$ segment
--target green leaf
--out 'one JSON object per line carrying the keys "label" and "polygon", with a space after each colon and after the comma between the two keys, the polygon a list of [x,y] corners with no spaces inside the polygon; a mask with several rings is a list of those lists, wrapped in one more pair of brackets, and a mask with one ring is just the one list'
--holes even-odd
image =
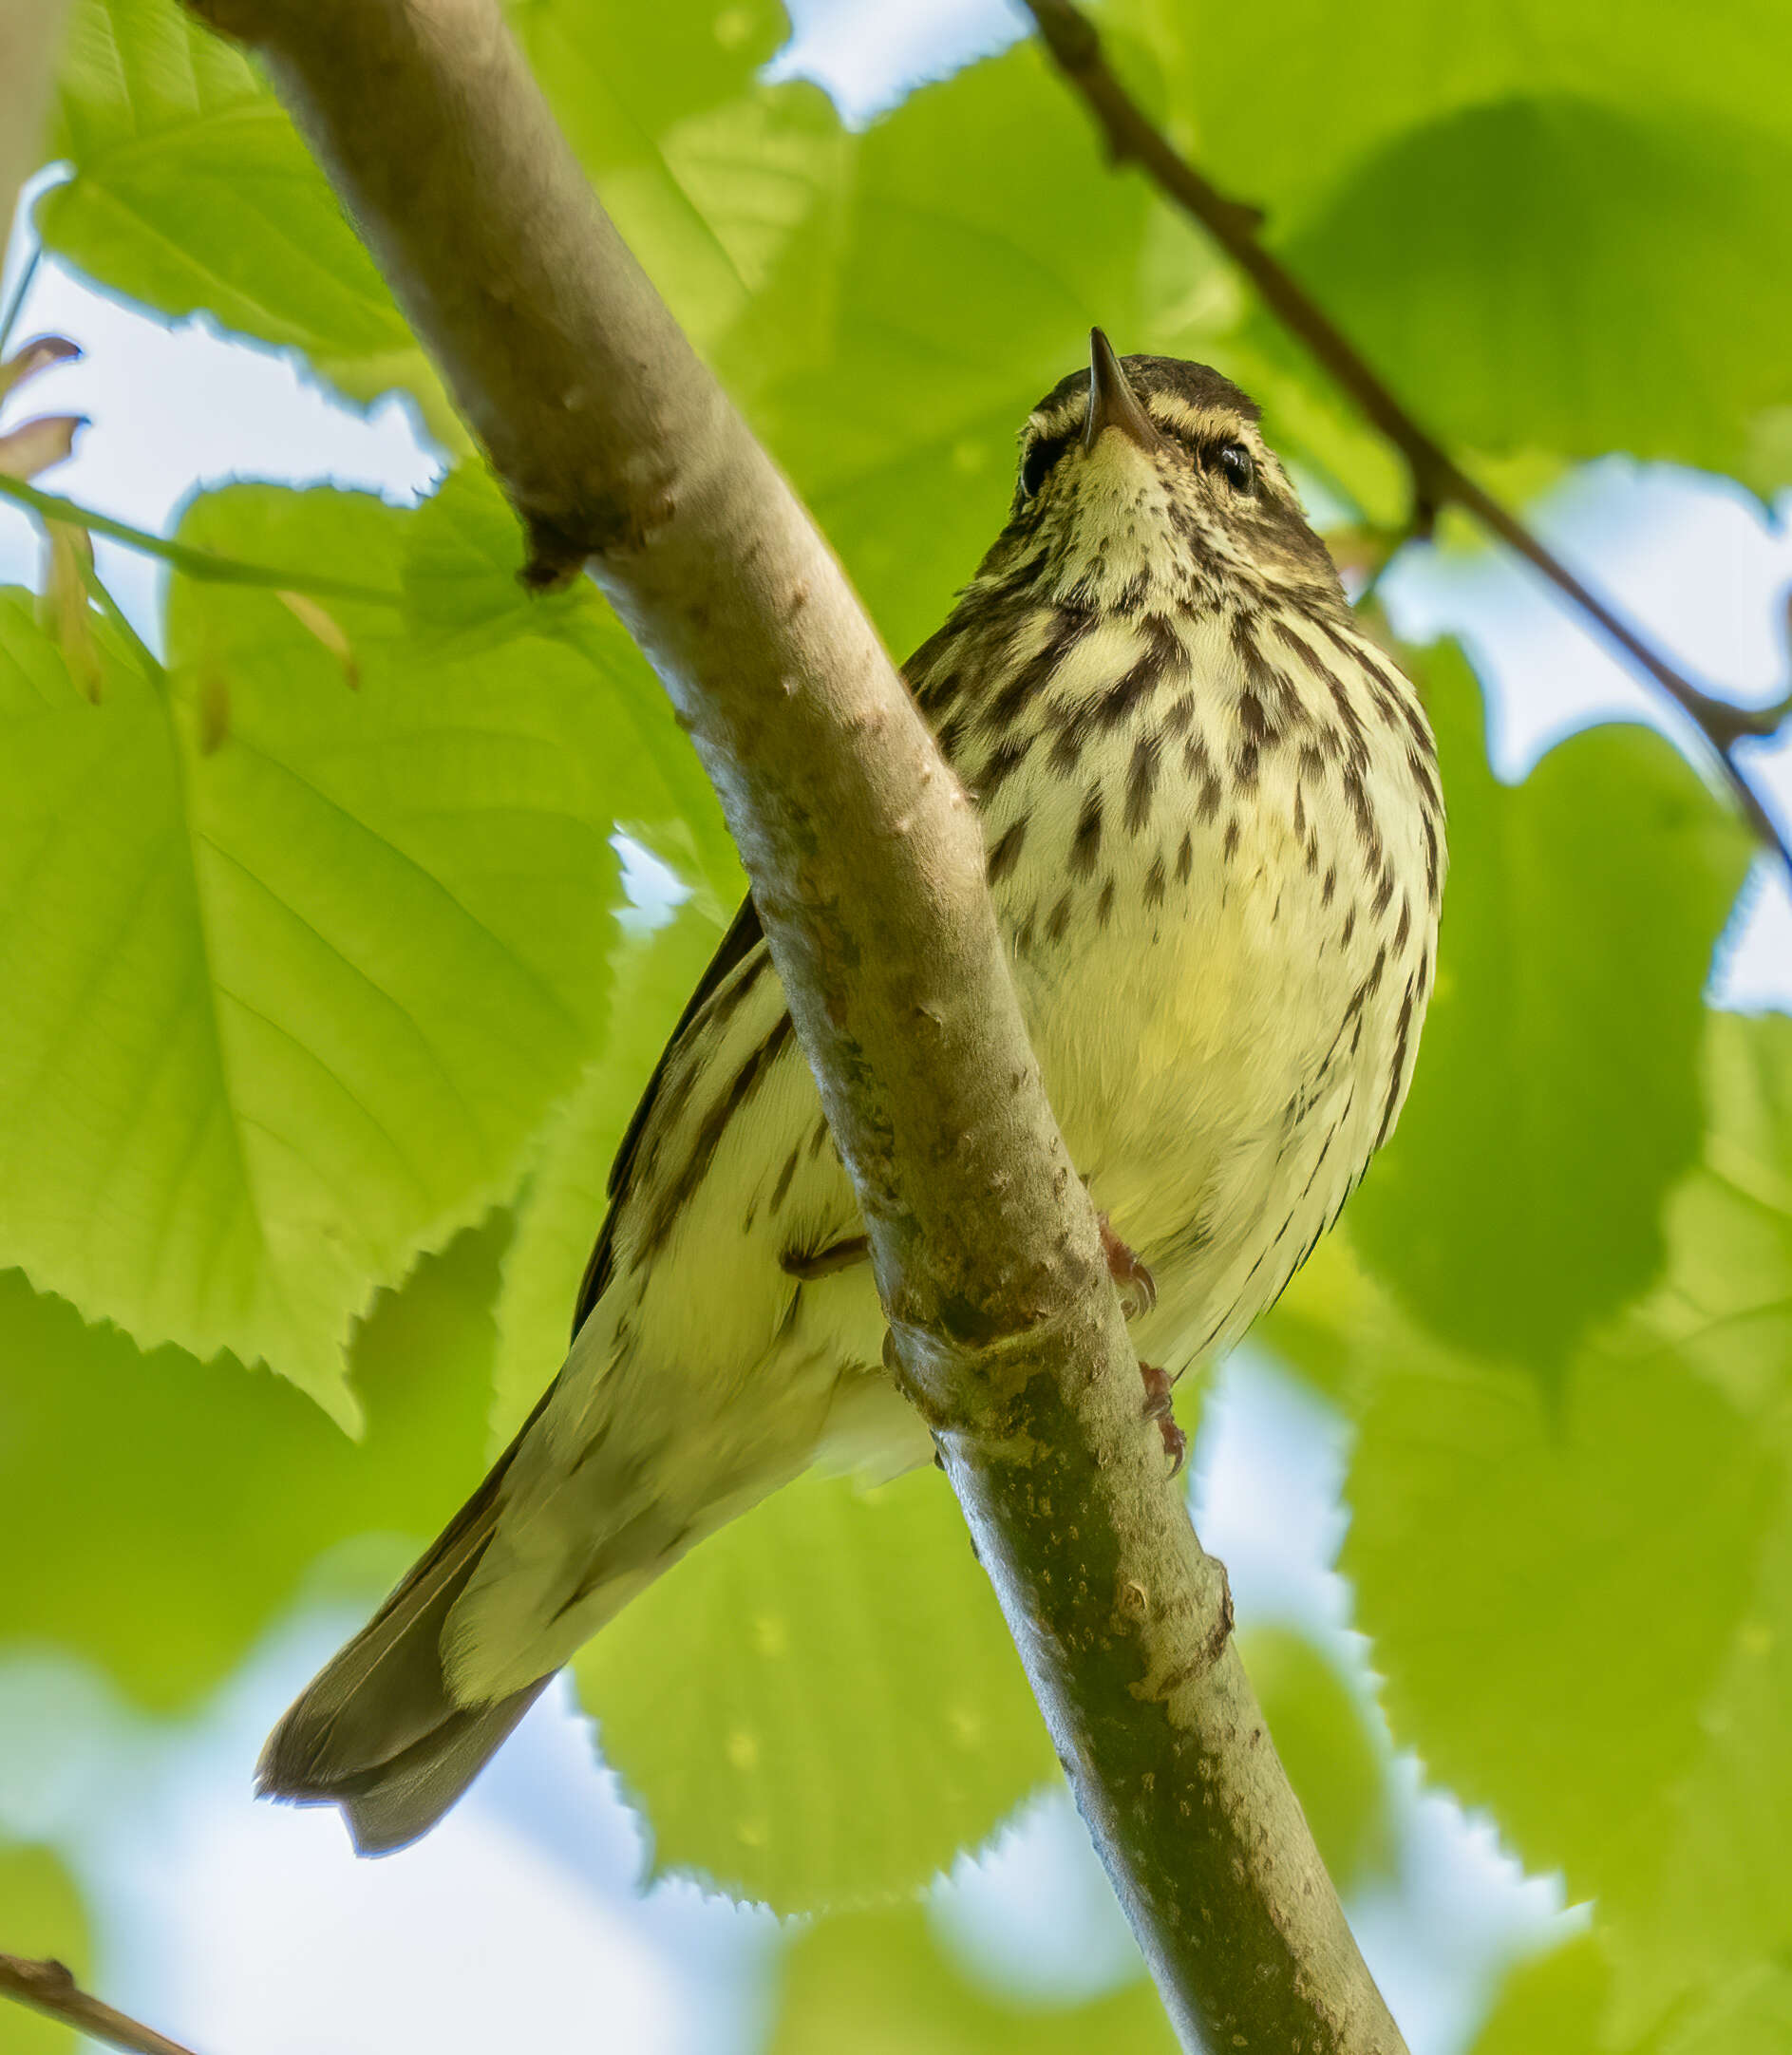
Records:
{"label": "green leaf", "polygon": [[1595,1936],[1585,1932],[1549,1953],[1520,1963],[1505,1977],[1491,2013],[1468,2055],[1588,2055],[1602,2046],[1601,2028],[1611,1970]]}
{"label": "green leaf", "polygon": [[[368,1293],[514,1191],[535,1129],[601,1043],[607,1013],[616,820],[641,794],[632,752],[618,749],[601,674],[565,643],[527,636],[460,661],[416,650],[403,635],[398,610],[341,603],[307,620],[275,593],[177,581],[170,601],[172,681],[127,669],[115,650],[100,708],[83,703],[19,597],[6,605],[0,706],[18,798],[0,822],[0,898],[13,913],[0,944],[0,1254],[96,1316],[115,1318],[141,1341],[264,1359],[349,1419],[339,1349]],[[198,502],[181,532],[249,557],[396,588],[406,517],[359,496],[240,487]]]}
{"label": "green leaf", "polygon": [[1654,1874],[1673,1814],[1673,1792],[1704,1746],[1703,1712],[1749,1619],[1761,1544],[1780,1487],[1779,1467],[1725,1399],[1668,1351],[1641,1361],[1621,1352],[1583,1352],[1554,1395],[1512,1371],[1449,1356],[1395,1323],[1364,1343],[1375,1371],[1361,1417],[1347,1494],[1354,1513],[1342,1565],[1353,1579],[1396,1743],[1418,1749],[1430,1774],[1470,1806],[1488,1805],[1529,1869],[1566,1871],[1570,1899],[1622,1889]]}
{"label": "green leaf", "polygon": [[849,1480],[811,1476],[783,1490],[696,1549],[604,1631],[574,1663],[584,1704],[599,1717],[604,1753],[637,1798],[652,1830],[657,1870],[694,1870],[735,1894],[791,1912],[910,1891],[986,1835],[1025,1794],[1057,1774],[1054,1753],[950,1490],[931,1469],[867,1494]]}
{"label": "green leaf", "polygon": [[377,1592],[444,1522],[481,1473],[493,1347],[490,1308],[509,1223],[502,1216],[424,1261],[400,1292],[382,1294],[355,1334],[350,1364],[370,1420],[365,1441],[351,1443],[289,1384],[225,1357],[204,1364],[170,1347],[143,1354],[113,1328],[85,1326],[65,1301],[33,1292],[16,1270],[0,1274],[0,1555],[33,1568],[0,1591],[0,1648],[53,1645],[101,1668],[139,1704],[169,1712],[188,1706],[233,1672],[257,1637],[291,1606],[320,1555],[368,1533],[394,1537],[340,1573],[357,1598]]}
{"label": "green leaf", "polygon": [[1281,0],[1273,10],[1230,7],[1214,0],[1117,0],[1112,11],[1131,29],[1147,37],[1169,83],[1172,112],[1198,137],[1201,162],[1219,182],[1281,217],[1305,213],[1317,194],[1331,194],[1347,172],[1401,135],[1455,112],[1538,96],[1578,95],[1630,110],[1700,111],[1709,126],[1788,125],[1783,66],[1792,54],[1792,30],[1778,0],[1734,0],[1688,35],[1685,11],[1670,0],[1583,0],[1565,8],[1541,0],[1465,0],[1443,18],[1424,0],[1366,0],[1345,11],[1319,0]]}
{"label": "green leaf", "polygon": [[[31,1846],[0,1847],[0,1951],[28,1959],[60,1961],[81,1980],[89,1973],[91,1948],[84,1908],[72,1878],[47,1849]],[[0,1995],[0,2055],[74,2055],[78,2038],[72,2028]]]}
{"label": "green leaf", "polygon": [[[1792,1725],[1792,1518],[1783,1507],[1766,1539],[1755,1585],[1718,1682],[1702,1713],[1702,1750],[1673,1792],[1659,1866],[1615,1880],[1600,1908],[1613,1964],[1616,2029],[1633,2033],[1792,1950],[1792,1769],[1784,1740]],[[1703,1159],[1670,1203],[1671,1251],[1667,1279],[1613,1343],[1648,1366],[1671,1348],[1753,1423],[1760,1441],[1784,1454],[1792,1443],[1792,1021],[1714,1014],[1708,1022],[1706,1070],[1708,1122]]]}
{"label": "green leaf", "polygon": [[698,348],[712,349],[745,314],[795,235],[850,179],[855,146],[825,96],[807,84],[761,85],[756,74],[788,37],[783,9],[765,0],[718,8],[707,1],[645,9],[578,0],[525,0],[511,16],[558,120],[622,234]]}
{"label": "green leaf", "polygon": [[1792,224],[1782,199],[1792,179],[1792,145],[1784,138],[1716,132],[1705,122],[1668,123],[1578,99],[1526,99],[1476,108],[1404,136],[1332,189],[1280,254],[1408,406],[1456,443],[1499,452],[1536,447],[1586,458],[1613,449],[1720,468],[1740,460],[1761,410],[1792,398],[1792,371],[1775,339],[1792,323]]}
{"label": "green leaf", "polygon": [[410,331],[316,166],[269,87],[241,53],[206,31],[173,0],[78,0],[70,21],[61,73],[61,148],[75,175],[42,197],[35,218],[45,244],[99,281],[171,316],[207,311],[227,328],[307,350],[321,367],[416,353]]}
{"label": "green leaf", "polygon": [[629,756],[632,808],[626,826],[702,891],[710,913],[726,919],[745,890],[745,878],[708,781],[654,673],[590,580],[582,578],[553,594],[533,594],[519,583],[525,556],[521,526],[482,462],[470,461],[453,470],[409,523],[401,574],[406,624],[424,650],[471,657],[527,634],[556,637],[579,652],[602,683],[617,745]]}
{"label": "green leaf", "polygon": [[1663,739],[1635,726],[1603,726],[1562,743],[1515,789],[1496,784],[1486,765],[1477,693],[1460,657],[1439,651],[1424,666],[1450,816],[1451,860],[1437,989],[1402,1127],[1349,1210],[1352,1243],[1368,1267],[1447,1341],[1554,1373],[1586,1328],[1650,1285],[1664,1258],[1661,1209],[1672,1181],[1693,1162],[1700,1130],[1697,1066],[1710,954],[1750,858],[1748,837]]}
{"label": "green leaf", "polygon": [[1333,1666],[1304,1635],[1284,1627],[1252,1628],[1240,1637],[1241,1653],[1276,1749],[1300,1802],[1329,1874],[1340,1893],[1347,1895],[1389,1858],[1391,1845],[1381,1751],[1354,1694]]}
{"label": "green leaf", "polygon": [[565,1354],[581,1279],[608,1205],[607,1178],[617,1146],[663,1048],[720,937],[717,920],[689,901],[668,925],[645,938],[625,937],[616,947],[615,1028],[602,1057],[594,1062],[545,1132],[519,1213],[519,1229],[505,1258],[502,1291],[497,1309],[498,1347],[493,1403],[494,1448],[502,1448],[521,1425]]}
{"label": "green leaf", "polygon": [[1140,183],[1108,177],[1085,116],[1027,45],[917,92],[862,138],[854,178],[791,243],[753,314],[722,351],[722,365],[754,422],[812,507],[899,658],[933,631],[1004,522],[1012,489],[1015,435],[1037,398],[1085,359],[1089,325],[1107,324],[1123,349],[1146,347],[1149,196]]}
{"label": "green leaf", "polygon": [[1714,1012],[1707,1020],[1704,1059],[1708,1122],[1702,1160],[1675,1191],[1669,1208],[1672,1257],[1662,1287],[1644,1310],[1639,1324],[1649,1335],[1667,1337],[1745,1412],[1781,1417],[1792,1384],[1792,1021],[1779,1015],[1750,1019]]}
{"label": "green leaf", "polygon": [[1786,1741],[1792,1726],[1792,1519],[1783,1511],[1767,1541],[1759,1576],[1735,1631],[1726,1668],[1704,1709],[1700,1754],[1673,1793],[1656,1864],[1613,1881],[1600,1908],[1614,1969],[1616,2027],[1629,2034],[1651,2025],[1700,1994],[1722,1989],[1792,1951],[1792,1760]]}
{"label": "green leaf", "polygon": [[854,1914],[822,1921],[797,1938],[786,1960],[783,1998],[769,2055],[1172,2055],[1178,2045],[1151,1985],[1139,1981],[1091,2004],[1060,2010],[1008,2004],[973,1986],[939,1952],[929,1935],[926,1914],[917,1906],[885,1912]]}
{"label": "green leaf", "polygon": [[1730,1982],[1707,2004],[1661,2037],[1659,2055],[1781,2055],[1792,2042],[1792,1971],[1783,1963],[1762,1964]]}

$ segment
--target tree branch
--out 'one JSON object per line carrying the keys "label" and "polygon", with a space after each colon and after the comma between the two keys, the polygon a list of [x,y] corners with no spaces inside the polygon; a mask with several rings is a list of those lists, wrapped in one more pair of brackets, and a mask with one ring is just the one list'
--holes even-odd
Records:
{"label": "tree branch", "polygon": [[79,2029],[82,2033],[136,2055],[193,2055],[193,2051],[130,2018],[80,1989],[71,1972],[61,1962],[29,1960],[0,1953],[0,1992],[28,2007]]}
{"label": "tree branch", "polygon": [[1397,2055],[1402,2042],[1359,1957],[1240,1667],[1222,1567],[1202,1553],[1141,1409],[1141,1386],[1090,1207],[1047,1104],[993,922],[978,821],[821,537],[687,342],[579,173],[492,0],[195,0],[207,19],[257,47],[479,436],[532,536],[534,578],[548,583],[585,563],[656,667],[712,778],[747,869],[795,1021],[864,1213],[899,1381],[931,1425],[1082,1807],[1186,2045]]}
{"label": "tree branch", "polygon": [[1792,714],[1792,697],[1762,709],[1744,708],[1707,693],[1672,666],[1467,473],[1395,395],[1327,313],[1261,241],[1262,213],[1221,193],[1168,141],[1107,65],[1097,29],[1072,0],[1024,0],[1055,64],[1089,107],[1115,162],[1135,162],[1173,200],[1200,224],[1252,280],[1265,303],[1401,455],[1408,470],[1417,526],[1423,531],[1445,505],[1459,504],[1540,573],[1688,717],[1710,745],[1745,816],[1761,839],[1792,868],[1792,846],[1769,816],[1736,755],[1738,743],[1772,736]]}

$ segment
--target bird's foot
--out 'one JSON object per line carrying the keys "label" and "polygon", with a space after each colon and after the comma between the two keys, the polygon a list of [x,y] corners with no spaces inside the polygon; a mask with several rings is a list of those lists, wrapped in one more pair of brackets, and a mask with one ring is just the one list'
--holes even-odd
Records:
{"label": "bird's foot", "polygon": [[1129,1319],[1150,1312],[1157,1304],[1157,1289],[1150,1270],[1113,1230],[1105,1214],[1098,1212],[1097,1216],[1103,1251],[1111,1276],[1121,1291],[1123,1310]]}
{"label": "bird's foot", "polygon": [[1141,1363],[1139,1367],[1146,1394],[1144,1418],[1157,1422],[1165,1451],[1172,1459],[1171,1477],[1177,1476],[1183,1464],[1187,1452],[1187,1438],[1174,1418],[1172,1406],[1173,1380],[1160,1367]]}

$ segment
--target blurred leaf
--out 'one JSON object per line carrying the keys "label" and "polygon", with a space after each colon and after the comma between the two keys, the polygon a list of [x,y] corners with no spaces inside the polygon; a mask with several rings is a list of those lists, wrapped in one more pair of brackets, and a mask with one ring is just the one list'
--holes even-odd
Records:
{"label": "blurred leaf", "polygon": [[1362,1334],[1375,1314],[1383,1296],[1357,1261],[1346,1228],[1340,1227],[1323,1237],[1278,1301],[1252,1330],[1253,1341],[1263,1345],[1317,1389],[1341,1404]]}
{"label": "blurred leaf", "polygon": [[783,2001],[768,2055],[1172,2055],[1178,2045],[1151,1985],[1139,1981],[1090,2004],[1061,2010],[1009,2004],[976,1988],[941,1955],[929,1935],[926,1914],[917,1906],[886,1912],[854,1914],[823,1920],[796,1938],[786,1959]]}
{"label": "blurred leaf", "polygon": [[[81,1980],[89,1973],[91,1948],[84,1908],[72,1879],[58,1859],[47,1849],[30,1846],[0,1846],[0,1951],[28,1959],[61,1961]],[[73,2029],[0,1995],[0,2055],[73,2055],[78,2041]]]}
{"label": "blurred leaf", "polygon": [[400,1292],[381,1294],[354,1337],[350,1367],[370,1421],[364,1442],[349,1442],[290,1385],[224,1357],[203,1364],[170,1347],[143,1355],[116,1329],[85,1326],[65,1301],[33,1293],[16,1270],[0,1274],[0,1557],[31,1570],[8,1578],[0,1599],[0,1644],[49,1643],[102,1667],[137,1703],[167,1711],[189,1705],[229,1674],[292,1599],[320,1554],[369,1530],[422,1542],[437,1532],[481,1473],[493,1343],[490,1308],[509,1223],[502,1216],[424,1261]]}
{"label": "blurred leaf", "polygon": [[1750,839],[1666,741],[1637,726],[1601,726],[1559,745],[1517,789],[1497,785],[1486,766],[1478,693],[1460,656],[1439,650],[1424,665],[1450,812],[1451,872],[1443,917],[1438,983],[1409,1102],[1398,1132],[1349,1212],[1352,1243],[1368,1267],[1448,1341],[1553,1373],[1586,1328],[1650,1285],[1664,1258],[1661,1209],[1671,1183],[1695,1159],[1700,1129],[1697,1068],[1709,957],[1750,859]]}
{"label": "blurred leaf", "polygon": [[1417,1748],[1431,1775],[1471,1806],[1488,1804],[1530,1870],[1565,1869],[1570,1899],[1631,1887],[1656,1873],[1677,1787],[1704,1746],[1704,1707],[1748,1631],[1761,1543],[1780,1486],[1777,1468],[1725,1400],[1669,1353],[1643,1362],[1589,1349],[1569,1368],[1553,1401],[1532,1379],[1445,1354],[1405,1325],[1392,1324],[1365,1343],[1375,1367],[1348,1480],[1352,1519],[1344,1553],[1397,1744]]}
{"label": "blurred leaf", "polygon": [[1764,124],[1786,131],[1789,108],[1783,85],[1792,57],[1792,27],[1777,0],[1733,0],[1688,35],[1685,12],[1670,0],[1580,0],[1570,8],[1540,0],[1466,0],[1443,16],[1425,0],[1364,0],[1345,10],[1319,0],[1279,0],[1274,9],[1240,9],[1214,0],[1110,0],[1117,19],[1148,38],[1168,81],[1172,114],[1198,135],[1202,162],[1218,182],[1283,217],[1301,217],[1353,167],[1401,135],[1461,110],[1515,102],[1528,95],[1580,95],[1624,109],[1700,111],[1711,128]]}
{"label": "blurred leaf", "polygon": [[1763,1963],[1730,1982],[1689,2017],[1680,2021],[1660,2038],[1659,2055],[1782,2055],[1792,2043],[1792,1971],[1783,1963]]}
{"label": "blurred leaf", "polygon": [[1702,122],[1674,126],[1580,100],[1517,100],[1459,114],[1403,138],[1332,190],[1282,253],[1291,267],[1410,407],[1455,443],[1500,452],[1538,447],[1583,458],[1616,449],[1718,468],[1740,458],[1759,411],[1792,398],[1792,369],[1769,340],[1792,324],[1792,220],[1783,198],[1792,179],[1792,145],[1783,140],[1715,132]]}
{"label": "blurred leaf", "polygon": [[1611,1970],[1595,1936],[1584,1932],[1552,1951],[1518,1964],[1506,1975],[1490,2014],[1468,2055],[1591,2055],[1602,2046],[1601,2026]]}
{"label": "blurred leaf", "polygon": [[1333,1666],[1304,1635],[1284,1627],[1252,1628],[1240,1637],[1241,1653],[1276,1749],[1300,1802],[1329,1874],[1341,1895],[1349,1895],[1370,1872],[1385,1865],[1391,1852],[1381,1751],[1353,1693]]}
{"label": "blurred leaf", "polygon": [[497,1310],[498,1343],[493,1402],[493,1453],[507,1444],[559,1366],[568,1346],[571,1319],[587,1262],[608,1207],[607,1183],[612,1159],[659,1056],[719,938],[718,924],[689,901],[669,924],[647,937],[625,936],[616,946],[615,1028],[603,1056],[589,1065],[578,1086],[546,1129],[519,1213],[519,1230],[507,1254]]}
{"label": "blurred leaf", "polygon": [[1701,1753],[1673,1792],[1656,1863],[1613,1880],[1600,1910],[1614,1968],[1615,2025],[1626,2035],[1646,2028],[1705,1992],[1726,1989],[1764,1965],[1792,1960],[1792,1521],[1783,1508],[1764,1549],[1761,1574],[1735,1633],[1726,1669],[1703,1711]]}
{"label": "blurred leaf", "polygon": [[1751,1019],[1713,1012],[1707,1019],[1705,1060],[1707,1125],[1702,1160],[1674,1193],[1669,1210],[1672,1257],[1663,1286],[1643,1310],[1640,1340],[1663,1334],[1746,1412],[1777,1415],[1783,1429],[1785,1402],[1792,1393],[1792,1021],[1779,1015]]}
{"label": "blurred leaf", "polygon": [[[1687,35],[1684,12],[1665,0],[1580,0],[1574,7],[1473,0],[1443,16],[1425,0],[1374,0],[1346,9],[1309,0],[1253,9],[1204,0],[1113,0],[1108,16],[1146,42],[1153,63],[1139,82],[1220,188],[1269,209],[1269,238],[1403,397],[1454,445],[1588,455],[1616,447],[1709,464],[1741,461],[1759,408],[1792,397],[1792,374],[1776,341],[1787,323],[1792,230],[1780,200],[1792,169],[1792,27],[1778,0],[1739,0]],[[1317,389],[1324,379],[1285,343],[1282,360]],[[1253,340],[1273,349],[1273,325],[1259,311]]]}
{"label": "blurred leaf", "polygon": [[574,1663],[584,1704],[600,1718],[603,1752],[639,1800],[652,1831],[657,1870],[695,1870],[733,1893],[790,1912],[908,1892],[985,1836],[1023,1796],[1057,1774],[1056,1757],[949,1488],[931,1469],[866,1494],[849,1480],[810,1476],[784,1489],[697,1548],[602,1632]]}
{"label": "blurred leaf", "polygon": [[[331,598],[330,611],[359,669],[361,690],[272,592],[175,580],[170,608],[171,684],[115,662],[101,709],[83,706],[18,600],[7,612],[0,704],[19,799],[0,823],[0,894],[16,911],[0,957],[0,1232],[5,1255],[95,1316],[115,1317],[141,1340],[263,1358],[349,1419],[339,1348],[368,1292],[514,1191],[534,1129],[601,1043],[607,1015],[616,817],[644,796],[633,753],[618,748],[603,674],[565,643],[522,636],[469,661],[419,653],[404,636],[398,610]],[[406,517],[361,496],[240,486],[197,502],[182,534],[253,559],[395,590]],[[206,711],[210,683],[229,681],[228,741]]]}

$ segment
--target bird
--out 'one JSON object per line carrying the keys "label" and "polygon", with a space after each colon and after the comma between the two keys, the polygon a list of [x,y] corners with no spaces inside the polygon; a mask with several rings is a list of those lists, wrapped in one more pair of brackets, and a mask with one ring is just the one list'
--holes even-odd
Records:
{"label": "bird", "polygon": [[[1025,421],[1008,520],[942,625],[903,669],[945,760],[978,810],[998,928],[1049,1100],[1094,1206],[1141,1361],[1141,1434],[1157,1423],[1172,1471],[1182,1456],[1167,1391],[1182,1371],[1225,1350],[1284,1290],[1392,1132],[1408,1089],[1433,977],[1445,862],[1444,812],[1431,731],[1415,687],[1361,625],[1248,396],[1217,369],[1158,355],[1119,356],[1096,329],[1087,370],[1063,378]],[[360,1853],[400,1848],[439,1820],[575,1650],[694,1545],[817,1462],[899,1470],[932,1457],[931,1438],[884,1368],[884,1322],[859,1216],[749,896],[684,1010],[618,1149],[564,1365],[506,1452],[375,1615],[306,1688],[271,1735],[257,1773],[263,1795],[341,1806]]]}

